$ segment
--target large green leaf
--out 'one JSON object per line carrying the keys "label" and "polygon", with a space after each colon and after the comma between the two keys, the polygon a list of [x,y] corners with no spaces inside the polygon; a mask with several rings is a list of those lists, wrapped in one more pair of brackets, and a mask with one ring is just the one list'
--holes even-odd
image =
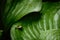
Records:
{"label": "large green leaf", "polygon": [[38,11],[42,10],[41,9],[42,3],[41,5],[41,0],[7,0],[5,6],[4,14],[3,17],[5,25],[9,25],[12,24],[20,19],[27,14],[31,12]]}
{"label": "large green leaf", "polygon": [[38,12],[34,12],[30,14],[26,15],[22,18],[16,23],[11,27],[11,32],[10,30],[12,40],[60,40],[60,2],[52,2],[54,3],[50,2],[46,2],[42,4],[44,5],[43,6],[40,14],[39,12],[37,13]]}

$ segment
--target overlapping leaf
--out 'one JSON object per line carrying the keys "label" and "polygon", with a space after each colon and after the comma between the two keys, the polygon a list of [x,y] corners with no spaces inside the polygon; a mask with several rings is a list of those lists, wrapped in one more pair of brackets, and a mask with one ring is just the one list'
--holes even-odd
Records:
{"label": "overlapping leaf", "polygon": [[3,17],[5,24],[10,25],[8,24],[12,24],[20,19],[25,15],[31,12],[36,11],[40,11],[41,9],[41,0],[8,0],[10,1],[7,0],[4,13]]}
{"label": "overlapping leaf", "polygon": [[41,13],[35,13],[37,12],[26,15],[16,23],[12,26],[11,31],[11,36],[12,40],[60,40],[60,24],[59,26],[60,22],[59,19],[60,21],[60,2],[52,2],[54,3],[50,2],[49,3],[47,2],[45,3],[43,3],[43,7],[42,8]]}

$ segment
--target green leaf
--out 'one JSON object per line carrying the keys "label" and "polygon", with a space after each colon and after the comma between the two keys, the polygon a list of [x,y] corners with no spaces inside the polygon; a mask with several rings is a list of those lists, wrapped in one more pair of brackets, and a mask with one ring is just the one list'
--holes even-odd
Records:
{"label": "green leaf", "polygon": [[8,25],[12,24],[19,20],[20,19],[24,16],[30,13],[31,12],[37,11],[36,12],[41,10],[41,5],[42,7],[41,0],[8,0],[10,1],[7,0],[4,13],[3,17],[4,21],[5,24]]}
{"label": "green leaf", "polygon": [[16,23],[13,25],[12,26],[10,32],[12,40],[60,40],[60,20],[59,22],[60,18],[60,2],[46,2],[42,4],[44,5],[43,6],[40,14],[38,11],[38,13],[34,12],[27,15],[26,15],[22,18]]}

